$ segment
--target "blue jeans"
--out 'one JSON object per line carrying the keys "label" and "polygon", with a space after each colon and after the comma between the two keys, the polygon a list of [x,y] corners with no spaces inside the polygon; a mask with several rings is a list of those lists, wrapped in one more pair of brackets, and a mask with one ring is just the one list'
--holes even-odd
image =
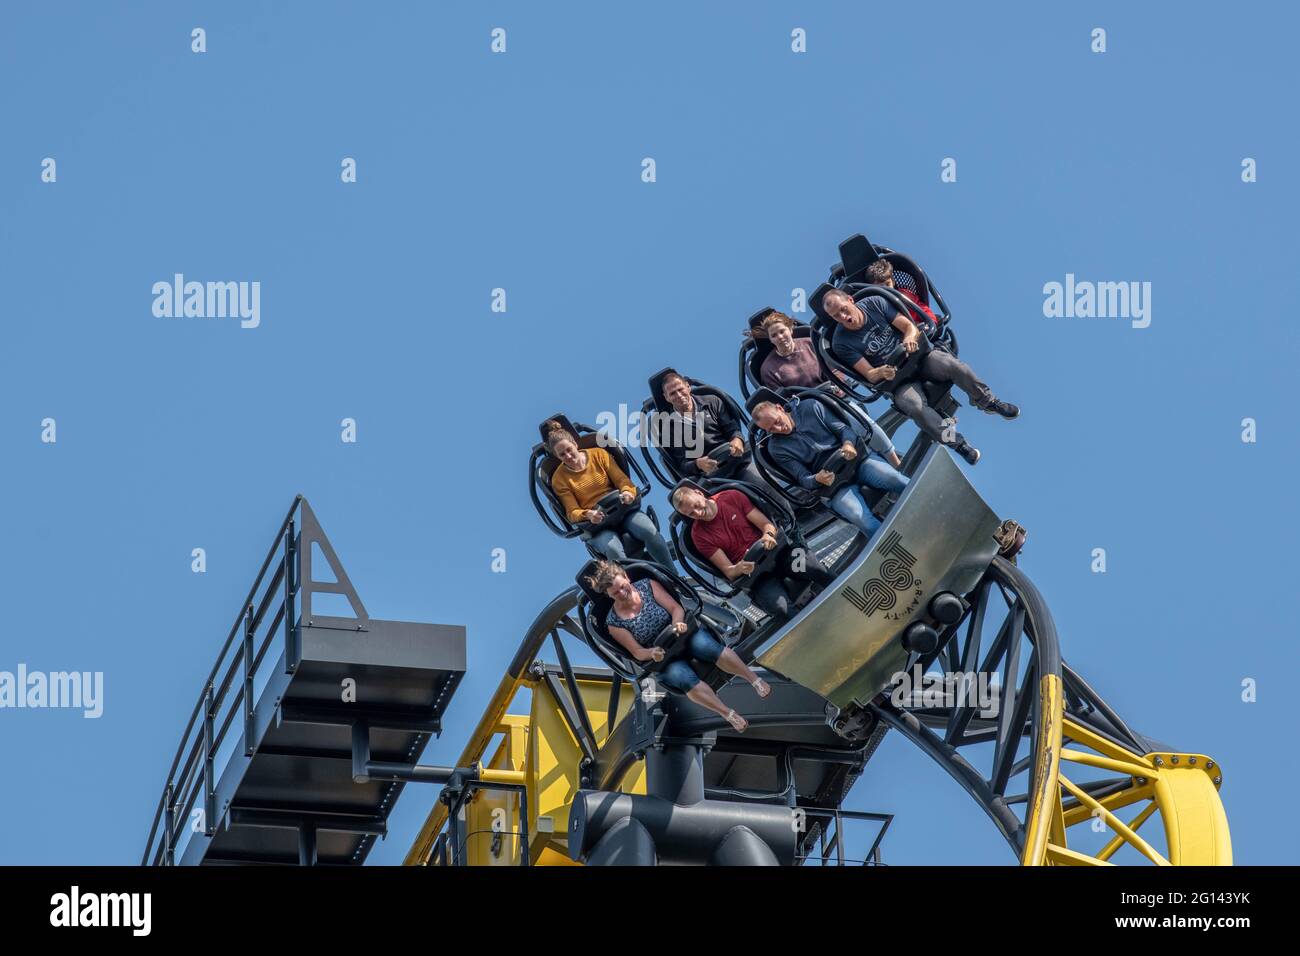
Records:
{"label": "blue jeans", "polygon": [[856,476],[856,484],[845,484],[828,500],[828,506],[840,517],[858,527],[869,538],[880,526],[881,522],[868,508],[858,485],[891,492],[903,492],[909,480],[885,461],[871,458],[864,458],[859,465]]}
{"label": "blue jeans", "polygon": [[666,541],[657,531],[651,518],[643,512],[636,511],[627,515],[619,528],[612,527],[595,532],[589,539],[595,548],[611,560],[623,562],[627,557],[623,544],[619,536],[619,531],[625,531],[644,544],[647,552],[653,560],[667,567],[672,568],[672,560]]}
{"label": "blue jeans", "polygon": [[691,658],[711,665],[715,664],[723,652],[724,647],[718,640],[701,628],[697,628],[688,638],[686,654],[666,662],[657,678],[663,683],[684,693],[689,692],[700,680],[690,663]]}

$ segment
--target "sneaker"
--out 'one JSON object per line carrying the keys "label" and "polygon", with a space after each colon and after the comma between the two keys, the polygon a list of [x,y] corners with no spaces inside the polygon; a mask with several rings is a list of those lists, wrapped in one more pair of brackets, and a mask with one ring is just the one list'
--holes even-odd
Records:
{"label": "sneaker", "polygon": [[981,406],[981,410],[991,414],[995,414],[1002,417],[1007,420],[1014,420],[1019,416],[1020,412],[1019,407],[1013,404],[1002,401],[996,398],[992,398],[986,405]]}
{"label": "sneaker", "polygon": [[981,454],[979,450],[964,440],[954,448],[960,456],[969,464],[973,466],[980,460]]}

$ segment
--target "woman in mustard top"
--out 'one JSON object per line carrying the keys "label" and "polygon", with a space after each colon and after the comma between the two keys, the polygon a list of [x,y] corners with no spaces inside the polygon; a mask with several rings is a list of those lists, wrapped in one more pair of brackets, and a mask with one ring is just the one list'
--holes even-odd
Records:
{"label": "woman in mustard top", "polygon": [[[637,496],[637,489],[609,452],[602,448],[581,449],[570,433],[556,423],[556,427],[548,431],[545,444],[548,450],[560,463],[551,476],[551,486],[571,523],[586,522],[599,526],[605,521],[605,516],[595,504],[612,490],[618,490],[624,503],[630,503]],[[628,512],[619,524],[584,535],[600,553],[617,562],[628,559],[618,532],[626,531],[644,544],[647,552],[654,561],[671,568],[672,560],[667,544],[648,515],[640,511]]]}

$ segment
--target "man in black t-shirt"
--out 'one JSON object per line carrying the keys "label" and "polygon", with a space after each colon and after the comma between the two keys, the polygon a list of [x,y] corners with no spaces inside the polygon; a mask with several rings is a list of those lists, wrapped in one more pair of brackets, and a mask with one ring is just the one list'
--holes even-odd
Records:
{"label": "man in black t-shirt", "polygon": [[914,374],[904,381],[894,382],[899,368],[919,346],[922,334],[910,318],[881,296],[868,296],[857,302],[845,290],[833,289],[823,297],[823,309],[837,324],[832,337],[832,352],[839,361],[851,368],[868,383],[891,394],[894,405],[935,441],[949,446],[972,465],[979,461],[980,453],[958,433],[951,433],[945,427],[945,421],[928,403],[923,386],[926,382],[953,383],[964,391],[974,407],[1010,420],[1019,416],[1019,407],[997,399],[970,367],[946,350],[937,347],[925,354]]}

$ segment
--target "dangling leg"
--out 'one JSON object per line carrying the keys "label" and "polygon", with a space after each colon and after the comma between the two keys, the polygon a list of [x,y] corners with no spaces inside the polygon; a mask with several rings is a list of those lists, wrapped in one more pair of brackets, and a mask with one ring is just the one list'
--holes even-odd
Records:
{"label": "dangling leg", "polygon": [[748,726],[746,719],[724,703],[707,683],[702,682],[687,661],[679,659],[669,662],[660,674],[664,683],[684,692],[691,701],[723,717],[738,732],[743,732]]}
{"label": "dangling leg", "polygon": [[916,382],[909,382],[898,387],[893,394],[892,399],[896,408],[914,422],[922,432],[938,443],[951,446],[956,444],[954,434],[948,431],[946,420],[927,403],[921,386]]}
{"label": "dangling leg", "polygon": [[998,400],[984,382],[980,380],[970,367],[951,353],[936,349],[927,355],[921,366],[921,374],[931,381],[950,382],[956,385],[967,395],[972,406],[1001,416],[1007,419],[1015,419],[1019,414],[1019,407]]}
{"label": "dangling leg", "polygon": [[634,512],[625,519],[623,526],[634,537],[644,544],[647,552],[653,560],[668,568],[673,566],[671,555],[666,542],[656,529],[651,518],[643,512]]}
{"label": "dangling leg", "polygon": [[691,637],[688,645],[691,656],[698,660],[714,664],[726,673],[740,677],[752,685],[760,698],[764,698],[770,694],[770,687],[749,668],[735,652],[702,630],[697,630]]}
{"label": "dangling leg", "polygon": [[851,485],[845,485],[829,499],[828,505],[832,511],[845,520],[858,527],[868,539],[879,527],[881,522],[867,508],[857,489]]}
{"label": "dangling leg", "polygon": [[617,533],[609,528],[593,533],[590,537],[590,542],[595,549],[611,560],[618,562],[626,561],[627,557],[621,541]]}

